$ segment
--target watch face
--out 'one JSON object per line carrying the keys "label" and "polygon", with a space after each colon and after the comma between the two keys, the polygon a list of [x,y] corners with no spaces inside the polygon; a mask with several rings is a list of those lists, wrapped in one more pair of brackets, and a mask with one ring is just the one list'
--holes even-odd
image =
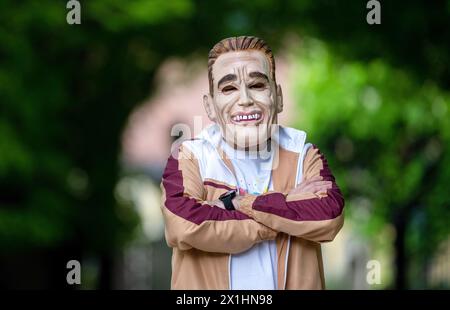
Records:
{"label": "watch face", "polygon": [[221,195],[220,198],[225,198],[232,195],[234,191],[235,190],[230,190],[226,192]]}

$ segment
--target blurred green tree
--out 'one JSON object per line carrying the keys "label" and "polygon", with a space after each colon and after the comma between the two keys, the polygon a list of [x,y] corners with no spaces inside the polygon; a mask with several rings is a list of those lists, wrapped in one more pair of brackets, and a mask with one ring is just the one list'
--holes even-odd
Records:
{"label": "blurred green tree", "polygon": [[[450,231],[448,224],[450,197],[444,193],[450,178],[449,164],[450,126],[448,121],[450,105],[450,93],[441,91],[432,81],[421,84],[404,72],[386,65],[382,60],[376,59],[366,63],[355,61],[345,61],[331,54],[327,48],[315,40],[306,40],[302,48],[296,51],[297,64],[295,68],[296,98],[301,113],[297,123],[298,127],[310,132],[310,140],[321,146],[336,173],[347,199],[349,213],[359,208],[366,208],[367,217],[354,216],[358,228],[365,232],[368,239],[375,239],[385,225],[390,222],[395,229],[396,288],[405,288],[407,263],[419,265],[419,271],[413,275],[417,280],[415,285],[423,289],[427,283],[419,283],[424,277],[428,261],[440,243],[448,238]],[[359,203],[368,200],[369,204]]]}

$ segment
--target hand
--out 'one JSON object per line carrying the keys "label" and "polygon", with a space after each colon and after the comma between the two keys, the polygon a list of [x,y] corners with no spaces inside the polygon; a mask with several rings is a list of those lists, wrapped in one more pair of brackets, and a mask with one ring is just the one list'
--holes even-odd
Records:
{"label": "hand", "polygon": [[244,196],[242,195],[236,195],[232,200],[233,205],[236,210],[239,210],[240,206],[240,202]]}
{"label": "hand", "polygon": [[310,179],[304,181],[299,184],[293,189],[288,193],[289,195],[305,193],[311,193],[315,194],[326,193],[328,189],[331,189],[332,185],[332,181],[323,181],[323,177],[319,176],[317,176]]}
{"label": "hand", "polygon": [[209,201],[208,203],[209,205],[213,205],[218,207],[222,209],[225,209],[224,203],[221,200],[217,199],[218,200]]}

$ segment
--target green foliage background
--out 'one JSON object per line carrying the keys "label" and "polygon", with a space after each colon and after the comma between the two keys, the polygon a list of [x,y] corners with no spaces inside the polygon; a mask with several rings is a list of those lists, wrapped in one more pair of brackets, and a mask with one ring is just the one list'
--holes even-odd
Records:
{"label": "green foliage background", "polygon": [[[127,117],[134,106],[151,93],[154,73],[163,60],[171,56],[206,55],[209,48],[223,37],[246,34],[264,37],[278,54],[289,34],[307,38],[301,49],[293,52],[299,69],[295,79],[298,104],[301,109],[297,124],[311,133],[310,138],[325,151],[349,202],[349,212],[358,207],[356,198],[370,199],[370,221],[360,224],[369,237],[387,223],[392,223],[403,238],[397,238],[399,275],[395,287],[408,286],[402,267],[413,254],[412,264],[423,266],[439,242],[448,237],[449,197],[446,190],[450,175],[448,118],[450,78],[449,54],[450,32],[450,1],[382,1],[382,25],[368,25],[365,19],[367,12],[365,1],[241,1],[147,0],[126,1],[112,0],[82,1],[82,24],[70,26],[66,22],[66,1],[24,1],[2,0],[0,6],[0,269],[4,275],[0,281],[4,287],[58,287],[66,284],[55,268],[69,254],[77,256],[87,252],[99,258],[102,268],[99,287],[111,287],[112,258],[133,235],[138,219],[134,211],[116,204],[113,193],[120,171],[120,135]],[[33,257],[40,263],[41,271],[27,270],[27,276],[17,276],[24,267],[23,257]]]}

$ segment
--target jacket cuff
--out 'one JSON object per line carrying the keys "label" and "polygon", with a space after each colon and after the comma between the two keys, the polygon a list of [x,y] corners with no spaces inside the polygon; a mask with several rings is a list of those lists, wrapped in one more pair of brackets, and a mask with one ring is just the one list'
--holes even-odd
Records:
{"label": "jacket cuff", "polygon": [[253,203],[257,197],[256,195],[247,194],[241,198],[239,202],[239,207],[238,211],[242,212],[243,213],[252,218],[253,218],[253,211],[252,207]]}

